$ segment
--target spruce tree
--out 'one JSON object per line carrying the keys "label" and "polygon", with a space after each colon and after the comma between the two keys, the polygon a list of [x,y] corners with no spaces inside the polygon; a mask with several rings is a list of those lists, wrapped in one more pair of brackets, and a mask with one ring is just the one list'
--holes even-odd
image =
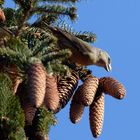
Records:
{"label": "spruce tree", "polygon": [[[69,40],[61,33],[64,32],[72,37],[74,37],[83,45],[88,45],[84,42],[89,42],[93,43],[96,39],[96,34],[89,32],[76,32],[65,22],[74,21],[77,19],[77,11],[76,4],[79,0],[12,0],[16,4],[16,8],[9,7],[5,7],[6,0],[0,0],[0,139],[3,140],[48,140],[49,131],[51,126],[56,125],[56,119],[55,114],[65,107],[72,97],[75,104],[83,107],[87,106],[91,108],[90,105],[97,104],[93,110],[97,111],[98,104],[91,93],[94,91],[95,97],[99,97],[98,93],[108,92],[112,96],[117,94],[121,95],[121,99],[125,94],[125,89],[119,82],[114,80],[112,85],[112,81],[102,80],[93,77],[90,70],[86,67],[72,61],[71,62],[73,55],[77,55],[78,59],[82,56],[74,52],[71,46],[76,44],[73,39]],[[75,98],[73,95],[77,88],[79,79],[83,82],[82,90],[80,91],[79,95],[83,95],[83,100],[90,100],[90,104],[84,104],[79,98]],[[81,118],[83,111],[78,114],[75,105],[72,112],[77,118]],[[92,124],[98,124],[98,113],[97,118],[92,120]],[[100,84],[96,84],[96,91],[94,85],[98,80]],[[89,80],[92,76],[93,84]],[[92,132],[102,130],[94,130],[92,126]],[[56,34],[58,30],[61,34]],[[64,47],[68,45],[69,47]],[[106,87],[111,87],[107,89]],[[91,120],[92,115],[90,115]],[[114,83],[117,82],[117,85]]]}

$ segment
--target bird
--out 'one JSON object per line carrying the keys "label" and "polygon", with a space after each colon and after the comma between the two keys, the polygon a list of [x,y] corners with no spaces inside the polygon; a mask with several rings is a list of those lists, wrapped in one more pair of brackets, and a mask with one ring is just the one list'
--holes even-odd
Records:
{"label": "bird", "polygon": [[83,66],[95,65],[101,67],[103,67],[106,71],[110,71],[112,70],[111,63],[111,59],[108,53],[105,51],[99,48],[92,46],[88,43],[65,31],[57,27],[53,27],[53,26],[46,24],[48,23],[43,22],[46,26],[52,33],[57,39],[58,45],[61,49],[66,48],[71,50],[72,54],[70,58],[71,61],[79,64]]}

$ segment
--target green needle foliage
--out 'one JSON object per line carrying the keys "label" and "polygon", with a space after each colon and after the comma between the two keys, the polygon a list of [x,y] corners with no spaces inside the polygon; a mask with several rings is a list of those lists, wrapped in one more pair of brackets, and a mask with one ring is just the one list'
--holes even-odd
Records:
{"label": "green needle foliage", "polygon": [[[97,39],[94,33],[88,32],[75,32],[69,27],[64,24],[66,20],[75,21],[77,18],[77,9],[76,4],[79,0],[12,0],[16,4],[16,8],[8,7],[4,7],[5,3],[9,0],[0,0],[0,8],[4,13],[6,20],[2,21],[3,17],[0,17],[0,139],[5,140],[26,140],[24,139],[33,140],[43,140],[48,137],[49,131],[51,126],[56,124],[56,119],[54,113],[45,108],[43,104],[39,107],[34,109],[38,110],[34,113],[32,112],[33,106],[28,110],[26,103],[31,103],[28,97],[28,91],[25,95],[25,89],[28,90],[28,85],[27,86],[29,76],[28,71],[31,66],[38,63],[42,65],[42,66],[48,74],[52,74],[56,76],[66,76],[74,68],[69,65],[72,52],[68,49],[60,49],[59,47],[58,40],[53,34],[45,25],[46,22],[49,25],[56,26],[69,33],[85,41],[89,42],[93,42]],[[34,114],[32,121],[28,125],[25,120],[29,120],[26,117]],[[36,73],[31,72],[33,75],[38,76],[37,79],[38,81],[39,77]],[[36,80],[36,77],[32,77],[31,79]],[[37,68],[34,70],[39,71]],[[1,13],[0,16],[4,16]],[[23,101],[27,99],[27,101]]]}
{"label": "green needle foliage", "polygon": [[55,124],[56,122],[54,117],[51,112],[47,111],[46,110],[46,109],[42,107],[43,108],[39,108],[36,113],[35,116],[34,121],[33,119],[33,124],[32,129],[33,127],[33,133],[35,136],[38,135],[44,135],[44,136],[49,133],[50,126]]}
{"label": "green needle foliage", "polygon": [[11,82],[8,76],[4,74],[0,74],[0,108],[0,135],[2,139],[3,140],[8,140],[6,139],[14,140],[18,140],[20,138],[22,140],[25,138],[24,127],[24,115],[22,109],[21,109],[19,101],[17,97],[15,96],[13,96],[13,94],[11,90]]}

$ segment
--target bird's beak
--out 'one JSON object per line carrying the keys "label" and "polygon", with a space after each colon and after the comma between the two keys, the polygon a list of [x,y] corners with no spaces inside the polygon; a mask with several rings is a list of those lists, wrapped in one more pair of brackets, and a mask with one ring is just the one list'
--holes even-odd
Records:
{"label": "bird's beak", "polygon": [[104,68],[108,71],[111,71],[112,69],[111,63],[109,64]]}

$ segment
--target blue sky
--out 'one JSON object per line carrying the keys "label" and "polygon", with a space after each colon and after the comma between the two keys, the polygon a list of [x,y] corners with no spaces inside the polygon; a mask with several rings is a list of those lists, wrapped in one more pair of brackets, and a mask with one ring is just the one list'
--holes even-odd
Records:
{"label": "blue sky", "polygon": [[[97,140],[136,140],[140,139],[139,131],[140,129],[140,120],[139,122],[140,114],[139,108],[140,104],[139,82],[140,74],[140,65],[138,61],[140,56],[140,7],[140,1],[138,0],[81,0],[81,2],[77,4],[79,17],[77,21],[72,25],[76,31],[91,31],[97,34],[97,42],[92,44],[107,51],[110,55],[112,59],[112,72],[107,73],[104,69],[97,67],[93,66],[89,67],[93,72],[94,75],[98,77],[109,76],[113,77],[121,82],[125,87],[127,91],[126,97],[122,100],[117,100],[109,96],[105,95],[105,114],[103,130],[101,135]],[[54,127],[51,128],[50,136],[50,140],[90,140],[94,139],[90,131],[89,124],[88,107],[84,112],[82,120],[76,125],[72,124],[69,119],[69,103],[67,107],[57,114],[58,124]]]}
{"label": "blue sky", "polygon": [[[140,65],[138,61],[140,56],[140,7],[140,0],[88,0],[82,0],[78,5],[78,11],[79,17],[77,21],[73,26],[75,30],[80,31],[93,31],[97,36],[97,41],[94,45],[107,51],[111,55],[113,71],[109,73],[98,67],[92,66],[89,68],[93,70],[93,74],[98,77],[106,76],[110,76],[115,78],[121,82],[125,87],[127,91],[126,97],[122,100],[117,100],[109,96],[105,95],[105,114],[103,130],[101,135],[97,140],[132,140],[136,140],[140,139],[139,131],[140,129],[140,120],[139,122],[140,114],[139,108],[140,104],[139,82],[140,74]],[[77,124],[72,124],[69,120],[69,104],[67,107],[58,114],[57,113],[58,122],[57,126],[56,126],[51,129],[50,138],[52,140],[90,140],[94,139],[90,131],[88,117],[88,107],[84,112],[82,120]]]}

